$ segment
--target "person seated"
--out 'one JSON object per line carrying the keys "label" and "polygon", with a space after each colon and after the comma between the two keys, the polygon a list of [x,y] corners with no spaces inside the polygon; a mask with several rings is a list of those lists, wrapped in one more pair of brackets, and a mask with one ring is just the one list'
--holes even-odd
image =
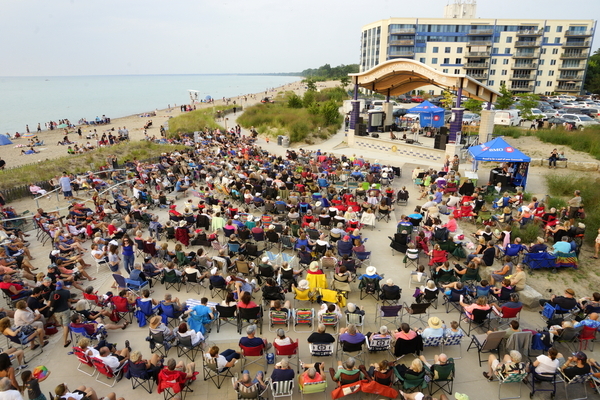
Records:
{"label": "person seated", "polygon": [[395,340],[410,340],[414,339],[417,335],[417,332],[410,327],[408,323],[402,323],[400,326],[399,330],[396,330],[392,332],[393,336]]}
{"label": "person seated", "polygon": [[546,303],[549,303],[552,307],[563,310],[571,310],[577,306],[577,301],[575,298],[575,293],[573,289],[569,288],[565,290],[565,291],[563,296],[552,295],[550,300],[546,300],[548,299],[543,299],[539,300],[540,306],[543,308]]}
{"label": "person seated", "polygon": [[353,357],[349,357],[345,362],[338,361],[337,371],[333,374],[332,379],[337,382],[340,381],[342,373],[351,379],[351,381],[341,381],[342,386],[343,385],[361,380],[365,378],[363,373],[356,367],[356,361]]}
{"label": "person seated", "polygon": [[166,293],[164,297],[164,300],[160,302],[162,305],[167,306],[173,306],[173,310],[174,314],[176,317],[180,316],[184,312],[186,308],[185,303],[181,304],[179,299],[177,297],[173,299],[171,294],[170,293]]}
{"label": "person seated", "polygon": [[488,380],[493,382],[495,373],[501,373],[505,377],[514,374],[521,374],[525,372],[525,364],[522,360],[522,354],[515,350],[511,350],[508,355],[507,353],[501,362],[496,355],[492,354],[488,357],[488,372],[483,372],[483,376]]}
{"label": "person seated", "polygon": [[0,284],[0,288],[7,293],[9,293],[10,298],[14,300],[16,299],[29,297],[32,293],[32,290],[28,284],[24,282],[15,280],[10,274],[4,275]]}
{"label": "person seated", "polygon": [[289,314],[290,312],[290,306],[291,304],[289,300],[286,300],[283,304],[281,300],[274,300],[270,302],[270,311],[275,311],[284,312]]}
{"label": "person seated", "polygon": [[160,315],[156,315],[151,317],[149,321],[149,330],[151,334],[157,334],[162,333],[165,341],[170,342],[174,340],[176,336],[172,329],[162,322],[162,319]]}
{"label": "person seated", "polygon": [[120,350],[111,352],[110,348],[105,346],[99,349],[99,354],[98,358],[103,361],[103,363],[114,371],[129,360],[130,348],[126,347]]}
{"label": "person seated", "polygon": [[299,385],[301,389],[307,384],[312,383],[316,383],[326,381],[325,370],[324,363],[318,362],[313,364],[305,363],[301,363],[301,367],[305,370],[299,377]]}
{"label": "person seated", "polygon": [[287,357],[283,357],[280,361],[275,364],[275,368],[272,373],[271,378],[271,382],[281,382],[293,380],[295,376],[295,372],[290,366]]}
{"label": "person seated", "polygon": [[255,308],[259,306],[252,300],[251,292],[245,291],[243,292],[242,292],[241,296],[238,295],[239,300],[237,304],[238,309],[239,308]]}
{"label": "person seated", "polygon": [[175,393],[178,393],[182,391],[184,386],[189,380],[194,379],[196,374],[195,369],[195,363],[191,362],[186,365],[182,360],[178,362],[174,359],[170,357],[167,361],[163,369],[159,372],[158,387],[158,391],[165,390],[160,383],[166,384],[165,387],[171,387],[173,383],[177,383],[179,386],[179,390],[174,389]]}
{"label": "person seated", "polygon": [[397,372],[402,378],[407,379],[413,380],[420,379],[425,375],[425,371],[423,367],[423,363],[420,358],[415,358],[411,363],[410,368],[403,364],[399,364],[395,367]]}
{"label": "person seated", "polygon": [[553,374],[557,372],[559,367],[564,360],[564,356],[560,353],[558,351],[555,347],[551,347],[548,351],[547,355],[542,354],[536,357],[535,361],[533,361],[529,368],[530,371],[533,370],[535,374]]}
{"label": "person seated", "polygon": [[182,322],[178,328],[178,337],[190,337],[191,339],[192,346],[195,346],[201,343],[205,340],[204,336],[201,331],[197,331],[188,327],[188,325],[186,322]]}
{"label": "person seated", "polygon": [[365,311],[360,308],[353,303],[347,303],[347,305],[345,313],[348,314],[354,314],[365,315]]}
{"label": "person seated", "polygon": [[387,279],[385,283],[381,286],[380,299],[383,300],[399,300],[401,296],[401,288],[397,285],[395,285],[392,279]]}
{"label": "person seated", "polygon": [[493,287],[491,289],[492,294],[497,300],[502,301],[508,301],[510,298],[510,294],[514,292],[514,288],[511,284],[511,280],[509,279],[503,279],[501,283],[501,288]]}
{"label": "person seated", "polygon": [[312,333],[307,339],[307,343],[333,343],[336,341],[335,337],[330,334],[326,332],[326,326],[321,323],[319,323],[317,327],[317,331]]}
{"label": "person seated", "polygon": [[[0,333],[13,341],[25,344],[27,341],[30,345],[31,350],[35,350],[41,346],[46,346],[49,342],[44,340],[44,329],[40,328],[36,328],[30,325],[25,325],[16,327],[11,325],[10,317],[5,317],[0,320]],[[37,338],[38,345],[35,343]]]}
{"label": "person seated", "polygon": [[378,332],[371,333],[367,333],[366,337],[368,338],[369,342],[372,342],[373,340],[390,339],[392,338],[392,336],[387,327],[388,326],[381,326]]}
{"label": "person seated", "polygon": [[208,352],[204,354],[205,359],[215,362],[219,373],[226,371],[228,369],[233,367],[241,357],[241,354],[236,352],[231,349],[226,350],[219,354],[219,346],[213,345]]}
{"label": "person seated", "polygon": [[491,285],[495,285],[496,282],[501,281],[507,276],[512,276],[513,267],[512,258],[509,256],[504,256],[504,264],[502,269],[497,270],[493,271],[491,275],[490,280]]}
{"label": "person seated", "polygon": [[267,385],[264,381],[264,374],[261,370],[257,372],[254,379],[252,379],[248,370],[243,370],[241,378],[233,382],[233,386],[234,390],[238,391],[240,386],[243,386],[247,388],[250,388],[255,385],[258,385],[259,393],[266,389]]}
{"label": "person seated", "polygon": [[567,378],[571,379],[579,375],[584,375],[590,373],[591,367],[588,361],[587,356],[583,351],[578,351],[572,356],[568,358],[562,366],[561,369],[563,373]]}
{"label": "person seated", "polygon": [[567,236],[563,236],[560,241],[554,243],[552,253],[562,253],[567,254],[572,252],[572,249],[571,244],[569,241],[569,237]]}
{"label": "person seated", "polygon": [[264,349],[265,351],[270,349],[273,345],[266,340],[256,336],[256,329],[257,329],[256,325],[249,325],[246,329],[247,337],[242,337],[239,341],[239,345],[241,346],[253,348],[260,347]]}
{"label": "person seated", "polygon": [[424,329],[421,333],[422,339],[427,339],[431,337],[444,337],[444,326],[443,322],[439,318],[434,316],[428,319],[428,327]]}
{"label": "person seated", "polygon": [[584,310],[584,313],[588,314],[592,312],[600,312],[600,292],[594,292],[591,297],[583,297],[577,301],[581,309]]}
{"label": "person seated", "polygon": [[263,298],[265,300],[285,300],[285,295],[282,287],[277,285],[274,279],[270,278],[267,278],[263,287],[262,286]]}
{"label": "person seated", "polygon": [[488,302],[486,297],[478,297],[475,302],[476,303],[470,304],[466,304],[463,300],[463,295],[459,303],[463,308],[466,315],[469,319],[473,320],[474,318],[473,310],[477,309],[485,311],[490,310],[491,306]]}
{"label": "person seated", "polygon": [[544,238],[540,237],[537,237],[535,243],[531,243],[529,250],[530,253],[538,253],[547,252],[547,244],[546,246],[544,242],[545,242]]}
{"label": "person seated", "polygon": [[424,365],[425,365],[433,371],[434,370],[436,365],[442,365],[440,366],[447,365],[448,363],[448,356],[444,353],[440,353],[439,355],[437,354],[434,355],[434,360],[433,364],[429,363],[426,358],[422,355],[419,356],[419,358]]}
{"label": "person seated", "polygon": [[462,329],[460,327],[458,322],[456,321],[451,321],[450,326],[450,328],[445,330],[445,336],[464,336],[466,335]]}
{"label": "person seated", "polygon": [[350,344],[358,344],[364,342],[365,338],[364,334],[357,330],[356,325],[352,324],[348,324],[348,326],[344,328],[340,328],[339,333],[339,338],[340,342],[346,342]]}

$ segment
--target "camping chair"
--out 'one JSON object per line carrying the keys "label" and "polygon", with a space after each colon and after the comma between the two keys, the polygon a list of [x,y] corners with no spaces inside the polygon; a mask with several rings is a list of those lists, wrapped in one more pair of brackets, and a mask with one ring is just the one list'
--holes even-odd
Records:
{"label": "camping chair", "polygon": [[[77,370],[91,377],[93,377],[97,372],[90,358],[81,348],[77,346],[73,346],[73,353],[77,358],[79,362]],[[87,372],[81,368],[85,366],[92,368],[92,372]]]}
{"label": "camping chair", "polygon": [[156,352],[160,355],[166,358],[171,347],[171,343],[165,340],[163,332],[154,333],[150,332],[151,344],[150,348],[152,353]]}
{"label": "camping chair", "polygon": [[143,363],[134,363],[128,360],[125,375],[126,378],[131,380],[132,386],[133,391],[138,387],[142,387],[144,389],[150,394],[152,393],[155,382],[154,378],[151,373],[151,372],[146,369],[146,364],[142,362]]}
{"label": "camping chair", "polygon": [[133,314],[134,310],[133,306],[129,303],[127,298],[119,296],[112,296],[111,301],[110,299],[112,305],[113,311],[118,316],[119,320],[123,319],[129,323],[133,323]]}
{"label": "camping chair", "polygon": [[436,290],[425,290],[421,299],[421,303],[427,303],[431,304],[431,306],[437,310],[438,306],[438,300],[440,292],[439,288]]}
{"label": "camping chair", "polygon": [[499,400],[503,400],[512,399],[516,397],[508,397],[502,398],[501,395],[502,386],[506,384],[513,383],[517,383],[519,386],[519,395],[517,398],[521,397],[522,384],[523,379],[527,377],[528,372],[524,372],[519,374],[512,373],[514,374],[503,374],[501,370],[497,370],[493,372],[499,382],[499,387],[498,396]]}
{"label": "camping chair", "polygon": [[509,322],[515,319],[520,321],[520,313],[523,307],[515,308],[511,308],[502,306],[500,315],[496,318],[494,318],[494,314],[491,315],[492,319],[498,321],[498,329],[505,326],[509,324]]}
{"label": "camping chair", "polygon": [[386,325],[395,326],[399,326],[401,321],[401,314],[403,306],[401,305],[383,305],[377,304],[377,307],[375,317],[375,325],[378,326]]}
{"label": "camping chair", "polygon": [[157,306],[159,310],[161,310],[160,314],[162,318],[162,322],[169,326],[173,327],[177,326],[181,316],[184,313],[181,311],[176,313],[174,304],[166,305],[161,301]]}
{"label": "camping chair", "polygon": [[451,307],[457,310],[462,314],[463,310],[460,304],[460,297],[461,295],[465,296],[467,293],[467,289],[468,288],[464,287],[460,290],[452,289],[450,295],[446,295],[444,292],[444,304],[446,309],[446,313],[449,313]]}
{"label": "camping chair", "polygon": [[590,351],[593,351],[593,346],[596,336],[596,329],[592,327],[584,326],[577,338],[579,343],[579,349],[581,352],[582,348],[587,351],[588,342],[591,343],[590,347]]}
{"label": "camping chair", "polygon": [[133,291],[138,297],[140,294],[142,289],[149,285],[149,281],[136,281],[125,278],[123,275],[113,274],[113,278],[119,287],[120,288],[127,289]]}
{"label": "camping chair", "polygon": [[203,373],[205,381],[210,379],[213,383],[219,390],[226,378],[233,378],[234,376],[230,368],[225,368],[221,371],[218,370],[217,359],[211,357],[203,356]]}
{"label": "camping chair", "polygon": [[338,333],[339,329],[339,318],[338,314],[334,313],[322,313],[319,318],[319,322],[323,324],[325,328],[332,327],[334,331],[334,333]]}
{"label": "camping chair", "polygon": [[237,319],[237,306],[226,307],[219,304],[218,303],[215,307],[218,315],[216,316],[217,328],[217,333],[219,333],[222,325],[229,324],[237,327],[238,324]]}
{"label": "camping chair", "polygon": [[[299,354],[299,345],[298,338],[296,341],[290,344],[286,345],[279,345],[274,341],[273,346],[275,349],[275,356],[284,356],[288,357],[290,364],[296,366],[297,373],[301,372],[300,371]],[[296,362],[291,361],[295,358]]]}
{"label": "camping chair", "polygon": [[[536,392],[551,392],[551,399],[555,398],[556,390],[556,385],[558,377],[559,372],[551,373],[545,373],[539,374],[535,372],[535,368],[531,368],[531,376],[529,380],[531,384],[530,398],[532,398]],[[542,386],[546,382],[551,383],[551,387],[543,389]]]}
{"label": "camping chair", "polygon": [[464,336],[462,335],[445,335],[442,344],[442,351],[444,352],[446,347],[449,346],[459,346],[459,357],[453,357],[453,359],[461,359],[462,357],[462,341]]}
{"label": "camping chair", "polygon": [[478,353],[478,358],[480,367],[483,360],[481,358],[481,354],[488,353],[495,351],[499,351],[500,346],[505,335],[505,331],[501,331],[497,332],[492,332],[488,334],[473,335],[470,343],[466,351],[469,351],[473,345],[477,349]]}
{"label": "camping chair", "polygon": [[415,376],[411,374],[407,374],[403,377],[398,371],[395,366],[393,369],[397,380],[397,383],[403,391],[407,392],[411,392],[418,391],[422,392],[428,385],[426,378],[425,370],[422,371],[419,376]]}
{"label": "camping chair", "polygon": [[[90,357],[91,360],[98,373],[95,380],[101,383],[110,387],[113,387],[123,372],[123,370],[127,363],[123,363],[118,368],[114,370],[108,366],[100,359],[95,357]],[[108,379],[108,383],[100,379],[101,375]]]}
{"label": "camping chair", "polygon": [[215,286],[211,283],[210,282],[209,287],[212,299],[213,298],[220,297],[224,300],[225,300],[228,293],[227,284],[225,283],[221,286]]}
{"label": "camping chair", "polygon": [[354,251],[354,255],[357,259],[358,263],[357,267],[360,268],[369,266],[369,262],[371,254],[371,251],[359,252]]}
{"label": "camping chair", "polygon": [[276,332],[280,328],[284,329],[285,332],[289,331],[290,327],[290,312],[270,310],[269,315],[269,332]]}
{"label": "camping chair", "polygon": [[[294,332],[312,332],[314,323],[314,316],[315,314],[313,308],[299,308],[293,310],[294,326]],[[307,325],[310,330],[304,331],[298,330],[298,326],[302,326],[303,325]]]}
{"label": "camping chair", "polygon": [[177,275],[178,274],[174,270],[170,270],[166,271],[166,269],[163,273],[162,281],[165,285],[165,290],[169,290],[169,288],[173,288],[178,292],[179,292],[181,288],[182,282],[181,276]]}
{"label": "camping chair", "polygon": [[592,377],[592,374],[590,373],[583,375],[578,375],[570,379],[564,375],[563,371],[560,370],[565,389],[565,399],[568,399],[568,387],[580,384],[582,384],[584,391],[584,396],[577,399],[572,399],[574,400],[587,399],[587,386],[586,382]]}
{"label": "camping chair", "polygon": [[195,375],[191,378],[187,379],[183,376],[181,376],[180,371],[170,371],[166,368],[164,368],[159,371],[157,382],[158,380],[157,390],[159,394],[164,392],[164,400],[171,400],[177,397],[183,400],[185,400],[186,393],[194,391],[188,386],[196,379]]}
{"label": "camping chair", "polygon": [[349,343],[338,339],[337,351],[339,354],[338,359],[344,359],[348,357],[352,357],[364,364],[365,360],[363,353],[366,339],[362,342],[358,343]]}
{"label": "camping chair", "polygon": [[238,378],[237,373],[232,379],[233,384],[237,395],[237,400],[246,399],[254,399],[259,400],[263,398],[262,395],[269,389],[270,385],[270,380],[266,379],[264,381],[266,385],[265,389],[261,390],[258,382],[253,383],[251,386],[245,386],[240,384],[236,385]]}
{"label": "camping chair", "polygon": [[416,249],[407,248],[405,255],[404,260],[403,260],[405,268],[408,268],[410,266],[417,268],[419,264],[420,253],[419,249],[414,248]]}
{"label": "camping chair", "polygon": [[268,364],[266,356],[265,346],[263,345],[251,347],[244,346],[240,344],[239,346],[241,350],[241,366],[242,370],[247,369],[247,365],[256,364],[263,367],[261,370],[266,374],[268,368]]}
{"label": "camping chair", "polygon": [[490,318],[490,314],[493,310],[491,307],[487,310],[474,309],[472,313],[473,319],[469,318],[464,310],[463,311],[464,316],[462,317],[460,321],[464,321],[468,323],[468,327],[467,336],[471,336],[472,329],[482,328],[486,331],[490,330],[490,326],[491,322]]}
{"label": "camping chair", "polygon": [[186,273],[185,276],[186,293],[190,293],[190,288],[194,290],[199,296],[200,294],[200,287],[204,288],[201,281],[198,280],[198,275],[199,274],[195,273],[190,274]]}
{"label": "camping chair", "polygon": [[238,322],[238,333],[241,334],[244,327],[252,324],[256,324],[260,330],[260,334],[262,334],[263,310],[261,305],[257,307],[249,308],[239,308],[237,312]]}
{"label": "camping chair", "polygon": [[377,278],[370,278],[363,276],[360,280],[359,286],[360,292],[360,301],[369,296],[373,297],[376,301],[379,299],[380,287],[380,279],[376,277]]}
{"label": "camping chair", "polygon": [[424,366],[425,369],[431,377],[431,381],[429,383],[429,394],[432,395],[441,390],[449,395],[452,394],[453,388],[453,383],[455,375],[455,365],[453,359],[449,358],[446,364],[442,365],[438,364],[434,364],[430,367]]}
{"label": "camping chair", "polygon": [[569,352],[572,351],[576,351],[575,343],[579,334],[583,329],[583,325],[577,328],[569,327],[564,328],[560,334],[554,338],[554,343],[556,344],[560,343],[565,345]]}
{"label": "camping chair", "polygon": [[430,347],[439,347],[441,353],[441,348],[443,345],[444,336],[431,336],[430,337],[424,338],[423,341],[423,348]]}
{"label": "camping chair", "polygon": [[194,361],[199,351],[201,352],[204,341],[199,342],[195,345],[192,344],[192,340],[191,336],[182,336],[178,335],[177,353],[178,357],[184,356],[188,357],[190,361]]}
{"label": "camping chair", "polygon": [[293,396],[294,386],[294,379],[287,381],[276,381],[278,382],[270,381],[271,395],[275,398],[288,397],[292,400]]}
{"label": "camping chair", "polygon": [[305,383],[303,386],[299,385],[299,391],[301,394],[302,400],[304,400],[304,394],[327,393],[325,393],[327,389],[327,382],[325,379],[324,381],[318,382]]}
{"label": "camping chair", "polygon": [[368,336],[365,341],[367,346],[367,350],[371,353],[382,352],[388,352],[392,357],[391,346],[391,337],[377,338],[369,341]]}
{"label": "camping chair", "polygon": [[418,335],[412,339],[408,340],[402,339],[397,339],[394,345],[394,355],[397,360],[403,357],[408,354],[412,354],[416,356],[415,357],[423,351],[423,343],[421,335]]}
{"label": "camping chair", "polygon": [[421,322],[423,326],[427,326],[427,321],[429,317],[429,311],[430,303],[414,303],[409,306],[405,303],[403,303],[403,311],[404,315],[408,315],[408,324],[411,325],[411,317]]}

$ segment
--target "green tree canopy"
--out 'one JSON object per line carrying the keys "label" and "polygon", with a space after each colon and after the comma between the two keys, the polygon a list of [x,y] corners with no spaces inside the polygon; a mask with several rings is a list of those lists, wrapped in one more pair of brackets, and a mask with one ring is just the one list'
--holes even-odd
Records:
{"label": "green tree canopy", "polygon": [[584,87],[588,91],[596,94],[600,93],[600,48],[594,52],[594,54],[590,57],[587,68],[587,73]]}
{"label": "green tree canopy", "polygon": [[510,108],[514,103],[512,91],[508,90],[505,84],[502,84],[500,90],[501,96],[497,98],[496,105],[497,109],[505,110]]}
{"label": "green tree canopy", "polygon": [[355,73],[359,72],[359,68],[358,64],[354,64],[346,65],[342,64],[336,67],[332,67],[328,64],[327,64],[315,69],[307,69],[301,72],[301,76],[305,77],[309,77],[318,80],[335,80],[340,79],[344,77],[351,73]]}

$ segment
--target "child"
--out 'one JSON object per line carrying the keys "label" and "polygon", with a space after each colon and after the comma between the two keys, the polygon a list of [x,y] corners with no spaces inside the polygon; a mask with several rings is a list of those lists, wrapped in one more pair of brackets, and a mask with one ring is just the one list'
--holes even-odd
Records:
{"label": "child", "polygon": [[446,336],[464,336],[465,334],[461,328],[460,329],[459,325],[457,321],[452,321],[450,324],[450,329],[446,331]]}
{"label": "child", "polygon": [[491,286],[488,281],[484,279],[485,280],[481,280],[479,285],[475,287],[475,291],[473,294],[475,298],[482,296],[488,296],[490,292],[491,288]]}
{"label": "child", "polygon": [[32,372],[29,370],[24,370],[21,375],[23,383],[23,388],[27,390],[29,400],[46,400],[45,395],[41,391],[38,380],[34,378]]}

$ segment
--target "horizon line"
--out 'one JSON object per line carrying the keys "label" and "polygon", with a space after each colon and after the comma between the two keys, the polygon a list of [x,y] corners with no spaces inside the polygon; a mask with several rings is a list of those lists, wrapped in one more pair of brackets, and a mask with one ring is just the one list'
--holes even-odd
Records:
{"label": "horizon line", "polygon": [[192,74],[118,74],[96,75],[24,75],[20,76],[12,75],[2,75],[0,78],[49,78],[72,77],[96,77],[119,76],[229,76],[240,75],[244,76],[261,75],[272,76],[279,75],[296,76],[300,77],[302,76],[300,72],[271,72],[267,73],[214,73]]}

